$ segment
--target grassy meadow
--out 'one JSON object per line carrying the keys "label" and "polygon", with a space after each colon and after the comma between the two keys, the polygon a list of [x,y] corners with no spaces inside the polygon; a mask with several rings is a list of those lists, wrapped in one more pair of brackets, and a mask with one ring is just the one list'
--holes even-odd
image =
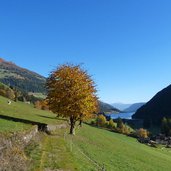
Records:
{"label": "grassy meadow", "polygon": [[[40,133],[40,139],[34,140],[26,147],[25,152],[27,157],[31,164],[29,170],[35,171],[52,170],[68,170],[72,171],[76,170],[81,171],[91,171],[102,170],[103,166],[107,171],[140,171],[138,170],[147,171],[170,171],[171,165],[171,149],[166,149],[148,147],[147,145],[141,144],[135,139],[130,137],[98,128],[94,127],[84,124],[82,128],[76,128],[76,135],[72,136],[68,134],[69,128],[58,129],[50,135],[44,133]],[[36,109],[31,105],[20,102],[13,102],[9,106],[6,98],[0,97],[0,115],[6,115],[10,116],[54,125],[59,124],[65,122],[62,120],[58,120],[55,115],[50,112],[45,111]],[[9,120],[0,119],[0,125],[1,127],[0,132],[11,132],[22,131],[30,128],[31,125],[18,122],[9,121]]]}
{"label": "grassy meadow", "polygon": [[90,125],[84,125],[83,127],[77,130],[75,136],[70,136],[67,129],[60,129],[53,135],[45,136],[39,145],[39,150],[38,154],[33,151],[30,152],[30,156],[32,156],[32,160],[36,163],[32,165],[32,170],[42,170],[49,169],[53,170],[58,169],[68,170],[91,171],[102,170],[103,166],[107,171],[140,171],[138,170],[147,171],[170,171],[171,165],[171,149],[164,149],[148,147],[147,145],[141,144],[135,139],[127,136],[115,133],[105,130],[89,126]]}
{"label": "grassy meadow", "polygon": [[23,131],[28,129],[32,126],[31,125],[18,122],[9,121],[4,119],[0,119],[0,126],[1,130],[0,128],[0,133],[10,132],[14,132]]}
{"label": "grassy meadow", "polygon": [[[12,101],[12,102],[10,105],[7,103],[8,99],[1,96],[0,97],[0,115],[9,116],[11,117],[24,119],[26,120],[39,122],[49,124],[59,124],[64,121],[56,119],[56,115],[50,112],[37,109],[34,108],[33,105],[26,104],[22,102],[16,102]],[[9,131],[21,131],[30,127],[31,127],[31,125],[18,122],[15,122],[3,119],[0,118],[0,125],[1,127],[0,132]]]}

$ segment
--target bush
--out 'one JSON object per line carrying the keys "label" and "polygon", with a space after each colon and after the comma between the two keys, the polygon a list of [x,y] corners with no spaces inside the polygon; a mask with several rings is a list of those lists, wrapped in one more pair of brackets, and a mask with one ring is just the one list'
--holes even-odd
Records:
{"label": "bush", "polygon": [[117,126],[116,131],[123,134],[129,135],[131,133],[131,129],[128,125],[124,124],[121,118],[118,118],[117,122]]}
{"label": "bush", "polygon": [[121,118],[118,118],[117,123],[117,128],[119,129],[123,129],[124,127],[124,123],[123,123]]}
{"label": "bush", "polygon": [[9,87],[1,83],[0,84],[0,95],[4,97],[8,98],[12,100],[14,100],[15,96],[15,94],[13,90]]}
{"label": "bush", "polygon": [[101,126],[101,127],[105,126],[106,122],[106,120],[105,116],[101,115],[100,114],[97,118],[96,122],[97,126]]}
{"label": "bush", "polygon": [[93,119],[91,122],[91,125],[95,125],[96,123]]}
{"label": "bush", "polygon": [[49,108],[46,100],[40,100],[42,101],[39,100],[35,102],[34,105],[35,108],[45,110],[49,110]]}
{"label": "bush", "polygon": [[164,117],[161,124],[161,133],[165,134],[167,136],[171,136],[171,119],[170,118],[166,118]]}
{"label": "bush", "polygon": [[110,119],[109,124],[108,122],[108,127],[112,129],[115,129],[115,124],[113,120],[114,119]]}
{"label": "bush", "polygon": [[118,118],[117,123],[116,123],[111,119],[108,121],[107,121],[105,116],[104,115],[100,115],[96,118],[96,122],[92,121],[91,124],[94,125],[102,127],[105,127],[116,132],[123,134],[129,135],[133,130],[127,125],[122,122],[122,119]]}
{"label": "bush", "polygon": [[147,130],[142,128],[140,128],[140,129],[136,131],[136,134],[138,138],[147,138],[149,134]]}

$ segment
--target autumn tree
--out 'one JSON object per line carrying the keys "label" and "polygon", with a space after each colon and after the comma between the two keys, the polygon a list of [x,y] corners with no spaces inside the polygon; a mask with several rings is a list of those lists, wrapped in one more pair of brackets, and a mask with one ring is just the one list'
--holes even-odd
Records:
{"label": "autumn tree", "polygon": [[47,97],[49,108],[49,109],[55,113],[59,116],[66,117],[68,117],[70,121],[70,134],[75,134],[75,130],[74,132],[76,122],[79,121],[81,122],[86,118],[91,116],[91,114],[97,111],[97,101],[95,85],[94,81],[91,78],[87,73],[86,71],[82,69],[79,65],[75,65],[63,64],[65,65],[60,65],[57,69],[52,72],[47,80],[47,89],[48,93]]}
{"label": "autumn tree", "polygon": [[49,110],[49,108],[47,100],[46,99],[44,100],[38,100],[34,103],[34,107],[38,109],[47,110]]}
{"label": "autumn tree", "polygon": [[149,133],[148,132],[146,129],[140,128],[141,129],[137,130],[137,136],[140,138],[147,138]]}
{"label": "autumn tree", "polygon": [[103,115],[99,115],[97,118],[96,122],[97,126],[101,126],[101,127],[105,126],[106,122],[106,117]]}
{"label": "autumn tree", "polygon": [[115,124],[112,118],[111,120],[110,118],[109,123],[109,128],[113,128],[111,129],[115,128]]}

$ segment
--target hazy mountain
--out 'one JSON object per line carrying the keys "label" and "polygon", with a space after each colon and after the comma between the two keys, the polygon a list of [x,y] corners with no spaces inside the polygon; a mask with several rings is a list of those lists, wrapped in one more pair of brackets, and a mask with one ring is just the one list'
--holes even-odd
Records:
{"label": "hazy mountain", "polygon": [[169,85],[169,86],[165,88],[159,92],[148,102],[143,106],[137,110],[137,111],[133,116],[133,118],[142,119],[144,120],[144,123],[147,128],[151,123],[154,124],[159,124],[160,122],[163,117],[167,117],[171,118],[171,85]]}
{"label": "hazy mountain", "polygon": [[120,110],[120,111],[124,111],[124,110],[132,105],[133,104],[129,104],[117,103],[112,103],[111,105],[116,108]]}
{"label": "hazy mountain", "polygon": [[0,59],[0,82],[4,83],[5,84],[16,88],[20,90],[20,91],[31,92],[38,92],[45,93],[45,86],[46,78],[36,73],[23,68],[18,66],[15,64],[11,62],[8,62],[1,58]]}
{"label": "hazy mountain", "polygon": [[146,103],[142,102],[140,103],[135,103],[130,106],[123,111],[125,112],[136,112],[139,108],[145,104]]}
{"label": "hazy mountain", "polygon": [[111,105],[101,101],[99,101],[100,111],[101,112],[115,113],[120,112],[120,110],[116,108]]}

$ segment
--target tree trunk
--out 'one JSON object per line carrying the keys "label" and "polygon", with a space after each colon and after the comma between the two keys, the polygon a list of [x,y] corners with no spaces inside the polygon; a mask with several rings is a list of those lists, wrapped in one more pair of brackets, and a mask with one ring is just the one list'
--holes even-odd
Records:
{"label": "tree trunk", "polygon": [[80,114],[79,126],[82,127],[83,118],[83,114]]}
{"label": "tree trunk", "polygon": [[71,124],[70,129],[70,134],[75,135],[75,121],[73,117],[70,117],[70,126]]}
{"label": "tree trunk", "polygon": [[79,125],[81,128],[82,126],[82,120],[80,118]]}

